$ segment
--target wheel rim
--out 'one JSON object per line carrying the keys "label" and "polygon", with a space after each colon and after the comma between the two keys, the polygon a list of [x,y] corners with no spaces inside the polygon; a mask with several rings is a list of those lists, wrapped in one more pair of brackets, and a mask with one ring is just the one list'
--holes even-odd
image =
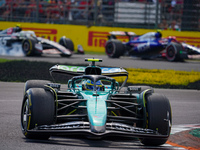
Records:
{"label": "wheel rim", "polygon": [[110,41],[106,46],[106,52],[108,56],[112,56],[114,52],[114,47],[112,43]]}
{"label": "wheel rim", "polygon": [[27,98],[24,103],[21,115],[21,123],[22,129],[23,131],[27,131],[28,125],[28,124],[30,117],[31,113],[30,115],[29,105],[29,101]]}
{"label": "wheel rim", "polygon": [[175,54],[176,54],[175,50],[173,46],[169,46],[171,47],[168,47],[166,54],[167,54],[167,58],[170,60],[173,60],[175,58]]}
{"label": "wheel rim", "polygon": [[26,53],[30,50],[29,49],[30,46],[28,42],[24,42],[23,48]]}

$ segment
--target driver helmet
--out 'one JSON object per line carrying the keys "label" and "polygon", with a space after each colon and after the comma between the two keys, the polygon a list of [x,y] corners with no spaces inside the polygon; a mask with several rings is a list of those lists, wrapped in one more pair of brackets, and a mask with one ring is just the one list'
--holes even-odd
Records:
{"label": "driver helmet", "polygon": [[[94,85],[93,81],[89,80],[87,80],[83,85],[83,89],[86,90],[93,90],[94,89]],[[103,87],[101,82],[99,79],[96,83],[96,87],[97,91],[100,91],[102,88]]]}
{"label": "driver helmet", "polygon": [[18,32],[22,31],[21,25],[19,24],[18,23],[14,29],[14,32]]}
{"label": "driver helmet", "polygon": [[157,38],[161,38],[162,36],[162,34],[160,30],[157,30],[156,34],[155,32],[155,37]]}

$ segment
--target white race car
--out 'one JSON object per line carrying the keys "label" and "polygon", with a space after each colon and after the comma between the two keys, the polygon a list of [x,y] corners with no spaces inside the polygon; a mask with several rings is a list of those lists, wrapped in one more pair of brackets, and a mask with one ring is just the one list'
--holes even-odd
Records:
{"label": "white race car", "polygon": [[[55,54],[59,54],[62,56],[66,57],[70,57],[73,53],[74,49],[74,45],[71,39],[67,38],[64,36],[60,38],[59,43],[43,38],[39,37],[37,37],[33,31],[23,31],[21,30],[23,29],[18,26],[14,27],[13,27],[0,31],[0,47],[0,51],[2,51],[1,49],[4,49],[4,53],[8,53],[13,49],[17,48],[18,49],[22,49],[22,53],[26,56],[31,56],[40,55],[43,53]],[[79,50],[78,48],[78,52],[83,54],[84,52],[82,48]],[[17,53],[17,51],[14,52]],[[2,52],[0,53],[1,55],[2,53]]]}

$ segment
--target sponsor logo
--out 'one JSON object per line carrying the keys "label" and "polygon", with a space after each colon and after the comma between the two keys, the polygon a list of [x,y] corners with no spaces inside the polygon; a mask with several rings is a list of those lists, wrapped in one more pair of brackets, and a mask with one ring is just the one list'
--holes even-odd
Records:
{"label": "sponsor logo", "polygon": [[105,116],[103,115],[99,115],[97,116],[95,115],[92,117],[97,118],[101,118]]}
{"label": "sponsor logo", "polygon": [[138,52],[142,52],[146,51],[150,49],[149,43],[145,43],[143,44],[138,44],[137,49],[138,47]]}
{"label": "sponsor logo", "polygon": [[106,68],[102,67],[101,70],[102,68],[102,73],[114,73],[121,72],[121,68]]}
{"label": "sponsor logo", "polygon": [[46,38],[48,39],[56,42],[57,38],[56,39],[57,35],[57,29],[52,29],[38,28],[30,28],[26,27],[28,28],[23,28],[24,31],[30,30],[35,32],[36,36]]}
{"label": "sponsor logo", "polygon": [[74,66],[70,66],[60,65],[59,64],[58,69],[69,71],[78,72],[84,72],[85,71],[85,67]]}
{"label": "sponsor logo", "polygon": [[[69,71],[78,72],[84,72],[86,67],[75,66],[71,66],[60,65],[59,64],[58,69]],[[124,69],[120,68],[111,68],[101,67],[102,71],[102,73],[115,73],[125,71]]]}
{"label": "sponsor logo", "polygon": [[107,32],[103,32],[89,31],[88,34],[88,46],[100,47],[104,47],[106,42],[108,38],[106,37],[110,34]]}
{"label": "sponsor logo", "polygon": [[13,32],[13,28],[8,28],[7,30],[7,34],[12,34]]}

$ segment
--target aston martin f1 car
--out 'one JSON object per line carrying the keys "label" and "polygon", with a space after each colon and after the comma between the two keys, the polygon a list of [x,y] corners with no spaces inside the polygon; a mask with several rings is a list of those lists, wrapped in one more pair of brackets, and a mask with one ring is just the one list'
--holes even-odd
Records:
{"label": "aston martin f1 car", "polygon": [[[162,38],[162,36],[161,32],[149,32],[145,34],[139,36],[132,32],[114,31],[109,33],[111,34],[108,37],[109,40],[106,42],[105,49],[106,54],[111,58],[119,58],[119,57],[124,55],[129,56],[139,57],[145,59],[153,59],[159,57],[165,58],[169,61],[183,61],[183,60],[188,58],[188,55],[199,55],[200,53],[200,49],[196,47],[183,43],[178,42],[175,37]],[[128,42],[123,42],[117,39],[118,36],[126,36],[130,39],[129,40]]]}
{"label": "aston martin f1 car", "polygon": [[[125,87],[128,76],[128,72],[122,68],[99,67],[94,64],[103,60],[100,59],[86,59],[86,61],[92,61],[92,64],[86,67],[74,66],[56,65],[50,68],[50,74],[59,73],[73,76],[68,82],[67,88],[62,89],[60,84],[42,80],[28,80],[25,84],[24,96],[21,109],[21,126],[22,132],[26,138],[37,139],[47,139],[52,135],[74,135],[72,134],[84,135],[87,137],[102,138],[106,136],[114,137],[112,136],[137,137],[145,145],[161,145],[166,142],[170,134],[172,122],[172,114],[169,100],[163,95],[154,93],[153,88],[148,86],[131,86]],[[120,77],[120,76],[124,77],[124,82],[121,84],[111,77]]]}
{"label": "aston martin f1 car", "polygon": [[64,36],[60,38],[59,43],[43,38],[39,37],[37,37],[33,31],[22,31],[22,27],[21,29],[18,25],[17,27],[13,27],[0,31],[0,47],[1,49],[5,49],[5,52],[3,53],[8,53],[9,55],[9,51],[10,51],[16,47],[20,47],[22,50],[25,56],[41,55],[42,53],[59,54],[62,56],[70,57],[73,53],[74,49],[74,45],[71,39],[67,38]]}

